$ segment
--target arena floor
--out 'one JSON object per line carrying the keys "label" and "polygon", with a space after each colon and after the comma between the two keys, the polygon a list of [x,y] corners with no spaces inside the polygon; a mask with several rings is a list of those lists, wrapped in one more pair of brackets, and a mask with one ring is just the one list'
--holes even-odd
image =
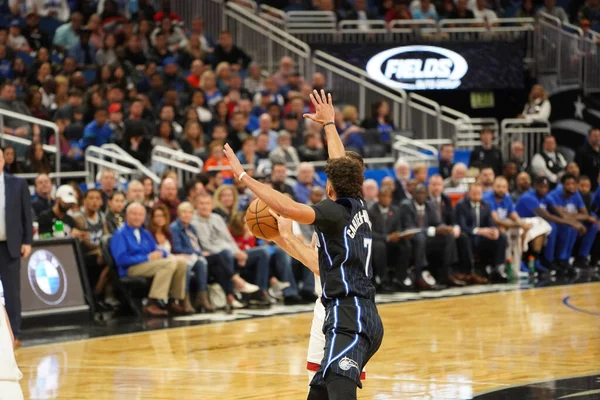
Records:
{"label": "arena floor", "polygon": [[[367,368],[367,379],[359,395],[360,399],[520,399],[600,399],[600,282],[573,285],[469,295],[379,305],[386,332],[382,347]],[[166,329],[23,348],[19,350],[17,358],[24,375],[22,386],[26,399],[161,399],[305,399],[307,388],[305,365],[306,349],[312,313],[303,313],[262,318],[245,318],[231,322]]]}

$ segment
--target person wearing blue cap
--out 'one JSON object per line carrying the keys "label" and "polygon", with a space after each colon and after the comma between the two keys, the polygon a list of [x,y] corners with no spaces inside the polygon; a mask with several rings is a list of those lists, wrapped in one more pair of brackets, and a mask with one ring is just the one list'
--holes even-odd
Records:
{"label": "person wearing blue cap", "polygon": [[180,69],[175,58],[173,57],[168,57],[163,60],[162,64],[163,68],[163,80],[165,89],[173,89],[180,93],[189,91],[189,84]]}

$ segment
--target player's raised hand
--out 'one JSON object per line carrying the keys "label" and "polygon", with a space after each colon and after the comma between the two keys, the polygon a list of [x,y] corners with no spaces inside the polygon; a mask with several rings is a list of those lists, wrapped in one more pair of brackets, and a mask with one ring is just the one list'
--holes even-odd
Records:
{"label": "player's raised hand", "polygon": [[286,239],[293,236],[293,221],[287,218],[281,216],[276,213],[269,208],[269,212],[277,221],[278,228],[281,238]]}
{"label": "player's raised hand", "polygon": [[322,89],[320,93],[316,90],[313,90],[313,92],[310,96],[311,101],[315,107],[315,113],[309,114],[303,114],[303,117],[310,119],[318,123],[323,124],[327,122],[334,122],[335,113],[332,101],[332,97],[330,93],[326,94]]}
{"label": "player's raised hand", "polygon": [[229,144],[225,144],[224,149],[224,153],[228,160],[235,176],[237,179],[244,172],[245,172],[239,160],[233,151]]}

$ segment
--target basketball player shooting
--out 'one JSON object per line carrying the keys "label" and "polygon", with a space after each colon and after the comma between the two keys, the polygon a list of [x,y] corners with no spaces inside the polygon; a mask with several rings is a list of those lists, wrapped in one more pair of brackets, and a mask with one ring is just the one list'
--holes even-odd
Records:
{"label": "basketball player shooting", "polygon": [[331,94],[319,93],[315,91],[310,97],[317,112],[303,116],[323,125],[326,135],[330,156],[325,171],[327,176],[326,193],[328,198],[313,206],[301,204],[257,181],[246,173],[229,145],[225,146],[224,151],[231,165],[235,178],[242,180],[253,193],[270,207],[273,212],[302,224],[314,224],[318,242],[318,266],[322,289],[321,299],[326,311],[323,329],[325,336],[324,356],[318,371],[312,380],[308,400],[321,400],[356,399],[357,387],[361,387],[360,376],[362,369],[379,348],[383,337],[383,326],[374,302],[375,290],[372,284],[371,247],[372,243],[371,228],[365,203],[361,196],[361,189],[364,178],[362,165],[347,156],[334,124],[334,111]]}

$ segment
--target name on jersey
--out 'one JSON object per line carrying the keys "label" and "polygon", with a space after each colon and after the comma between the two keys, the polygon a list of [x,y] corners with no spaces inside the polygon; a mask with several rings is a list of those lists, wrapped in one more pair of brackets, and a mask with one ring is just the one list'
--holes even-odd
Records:
{"label": "name on jersey", "polygon": [[369,224],[369,228],[371,228],[371,223],[368,214],[367,210],[362,210],[356,214],[353,218],[351,223],[347,231],[348,236],[353,239],[355,236],[360,226],[365,223]]}

